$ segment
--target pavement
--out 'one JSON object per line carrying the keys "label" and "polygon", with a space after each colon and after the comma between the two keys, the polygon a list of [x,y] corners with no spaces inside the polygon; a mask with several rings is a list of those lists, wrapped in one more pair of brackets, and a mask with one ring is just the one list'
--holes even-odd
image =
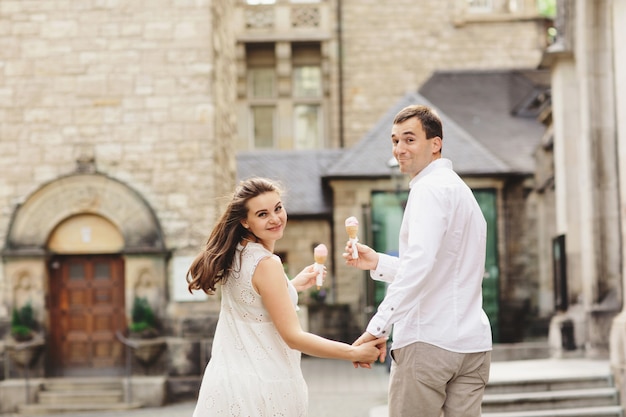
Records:
{"label": "pavement", "polygon": [[[389,378],[387,367],[383,364],[377,364],[371,369],[354,369],[351,363],[343,361],[303,357],[302,362],[303,373],[309,388],[309,417],[387,417],[387,389]],[[493,362],[491,367],[490,382],[498,382],[515,380],[552,379],[567,377],[598,375],[607,375],[610,369],[608,360],[576,359],[541,359]],[[47,415],[49,417],[118,417],[122,415],[126,417],[191,417],[195,405],[194,401],[186,401],[155,408],[145,408],[127,411],[79,412],[75,413]],[[1,415],[7,417],[11,415]]]}

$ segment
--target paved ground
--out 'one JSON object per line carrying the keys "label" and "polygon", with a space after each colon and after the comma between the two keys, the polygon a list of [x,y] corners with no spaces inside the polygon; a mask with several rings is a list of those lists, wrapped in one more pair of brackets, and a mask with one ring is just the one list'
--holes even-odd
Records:
{"label": "paved ground", "polygon": [[[353,368],[351,363],[340,361],[319,359],[306,357],[302,361],[303,372],[309,387],[310,417],[387,417],[386,411],[388,374],[385,365],[378,365],[370,370]],[[579,359],[542,359],[534,360],[496,362],[492,364],[490,379],[494,382],[511,380],[557,378],[566,376],[571,377],[583,375],[606,375],[609,370],[608,361]],[[117,417],[121,415],[128,417],[190,417],[194,406],[193,400],[157,408],[146,408],[137,410],[120,412],[96,412],[48,415],[48,417]]]}
{"label": "paved ground", "polygon": [[[303,357],[302,362],[302,369],[309,388],[309,417],[368,417],[370,409],[386,404],[388,374],[386,366],[382,364],[375,366],[371,369],[355,369],[350,362]],[[193,401],[171,404],[157,408],[146,408],[130,411],[86,412],[46,415],[48,417],[191,417],[194,405]],[[10,414],[0,414],[3,417],[15,417]]]}

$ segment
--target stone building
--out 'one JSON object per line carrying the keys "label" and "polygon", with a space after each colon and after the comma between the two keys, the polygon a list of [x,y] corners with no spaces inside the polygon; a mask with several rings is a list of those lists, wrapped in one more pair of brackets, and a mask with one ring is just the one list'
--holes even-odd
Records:
{"label": "stone building", "polygon": [[[46,341],[45,355],[31,372],[31,377],[118,374],[124,370],[124,350],[115,333],[126,330],[135,297],[147,298],[171,340],[167,343],[183,357],[190,349],[184,320],[195,317],[197,308],[185,287],[185,270],[224,204],[219,198],[231,192],[235,174],[235,50],[233,28],[234,2],[221,0],[133,2],[101,1],[3,1],[0,6],[0,235],[2,239],[2,264],[0,268],[0,337],[8,336],[12,311],[29,303]],[[0,412],[11,410],[25,397],[14,392],[9,378],[0,390]],[[188,364],[184,359],[168,367],[170,374],[198,373],[198,361]],[[23,375],[4,354],[3,378]],[[205,304],[202,309],[217,310],[217,302]],[[156,395],[146,398],[147,403],[163,401]]]}
{"label": "stone building", "polygon": [[[144,2],[47,0],[30,2],[6,0],[0,3],[0,234],[2,238],[2,264],[0,268],[0,336],[8,337],[12,311],[30,304],[46,341],[45,355],[33,366],[32,377],[123,374],[124,350],[115,333],[126,330],[136,297],[146,299],[160,320],[168,348],[152,371],[165,394],[138,396],[146,404],[160,404],[169,395],[194,394],[210,349],[212,332],[219,309],[219,298],[187,293],[184,276],[191,259],[200,248],[239,175],[259,173],[256,154],[241,157],[246,166],[236,173],[235,151],[271,152],[288,162],[289,151],[301,155],[303,164],[290,167],[320,181],[305,190],[289,190],[294,208],[285,240],[277,247],[292,274],[311,262],[313,245],[321,241],[332,242],[334,255],[328,266],[338,278],[331,279],[329,302],[349,306],[336,314],[353,318],[358,329],[369,313],[370,290],[344,273],[336,261],[343,239],[343,215],[359,212],[377,190],[397,191],[397,179],[385,164],[379,176],[351,185],[328,177],[331,166],[375,131],[377,122],[428,81],[435,70],[535,69],[546,45],[545,19],[537,15],[534,0],[458,0],[398,1],[373,5],[359,0],[236,0],[163,0]],[[13,411],[24,397],[15,378],[21,375],[8,360],[2,366],[6,380],[0,382],[0,411]],[[333,327],[324,325],[312,328],[321,332]]]}
{"label": "stone building", "polygon": [[556,314],[551,322],[550,341],[553,346],[569,346],[591,357],[610,357],[617,383],[624,397],[625,330],[624,321],[624,230],[625,196],[624,157],[626,106],[626,52],[622,40],[625,35],[622,23],[626,17],[626,3],[617,1],[588,2],[573,0],[558,1],[555,23],[557,34],[555,43],[547,49],[541,65],[551,70],[552,106],[545,118],[547,128],[542,147],[537,152],[537,172],[539,239],[546,247],[540,253],[539,264],[542,269],[554,268]]}
{"label": "stone building", "polygon": [[552,105],[544,120],[547,126],[542,148],[538,149],[537,181],[540,242],[553,243],[539,252],[540,269],[555,268],[555,305],[557,312],[552,321],[550,331],[550,343],[556,347],[568,346],[590,357],[609,357],[623,399],[626,394],[624,372],[626,360],[626,329],[624,315],[624,281],[625,229],[624,224],[626,179],[624,175],[626,136],[626,49],[622,40],[626,35],[622,22],[626,19],[626,3],[618,1],[589,2],[576,0],[557,1],[556,42],[546,50],[541,66],[551,70]]}
{"label": "stone building", "polygon": [[[559,271],[555,275],[555,307],[558,312],[553,319],[550,335],[554,345],[567,345],[584,350],[587,355],[608,357],[610,328],[623,303],[623,238],[620,223],[623,203],[620,199],[623,182],[620,176],[620,148],[623,144],[620,109],[624,94],[623,77],[623,54],[617,22],[624,18],[624,9],[619,2],[583,2],[573,1],[558,1],[558,14],[555,22],[558,33],[555,43],[546,50],[541,66],[551,69],[552,106],[545,119],[548,128],[544,140],[544,147],[538,152],[537,187],[540,191],[540,240],[555,246],[541,251],[540,264],[547,269],[556,265]],[[562,332],[564,327],[572,328],[571,334]]]}

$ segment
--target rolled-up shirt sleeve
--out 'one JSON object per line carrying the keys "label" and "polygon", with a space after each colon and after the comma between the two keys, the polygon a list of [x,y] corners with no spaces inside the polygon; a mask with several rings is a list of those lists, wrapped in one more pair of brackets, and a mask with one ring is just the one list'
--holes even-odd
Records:
{"label": "rolled-up shirt sleeve", "polygon": [[379,253],[379,259],[378,264],[376,269],[370,271],[370,277],[375,280],[390,283],[392,282],[397,272],[399,260],[397,257],[381,253]]}

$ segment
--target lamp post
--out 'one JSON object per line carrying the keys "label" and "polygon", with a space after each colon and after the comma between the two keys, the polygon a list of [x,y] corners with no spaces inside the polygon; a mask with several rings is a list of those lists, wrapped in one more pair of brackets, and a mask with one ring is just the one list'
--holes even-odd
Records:
{"label": "lamp post", "polygon": [[402,173],[401,173],[399,168],[399,164],[395,157],[391,157],[387,162],[387,166],[390,170],[390,174],[391,182],[393,189],[393,191],[397,192],[400,190],[401,186]]}

